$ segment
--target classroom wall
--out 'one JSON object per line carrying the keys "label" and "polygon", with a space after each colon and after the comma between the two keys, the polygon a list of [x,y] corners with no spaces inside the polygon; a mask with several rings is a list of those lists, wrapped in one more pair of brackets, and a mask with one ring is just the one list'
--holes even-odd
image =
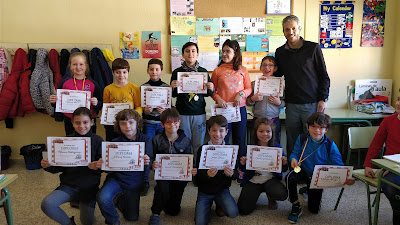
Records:
{"label": "classroom wall", "polygon": [[[93,43],[112,44],[114,57],[119,57],[118,33],[124,31],[161,31],[162,37],[162,59],[165,64],[162,80],[169,82],[170,78],[169,37],[169,17],[169,0],[121,0],[117,1],[101,0],[56,0],[15,0],[11,1],[0,0],[0,42],[35,43]],[[395,16],[396,9],[400,11],[400,4],[393,0],[387,0],[385,32],[385,43],[383,48],[360,48],[362,10],[362,0],[355,0],[353,49],[323,50],[328,71],[331,78],[331,94],[329,99],[328,108],[346,108],[346,87],[350,84],[354,83],[354,79],[371,78],[392,78],[394,83],[394,90],[398,90],[400,83],[395,81],[400,78],[400,64],[395,62],[400,56],[400,45],[395,43],[395,37],[400,36],[400,19]],[[24,145],[35,143],[46,143],[46,136],[64,136],[63,123],[57,123],[49,116],[38,113],[15,119],[14,129],[6,129],[4,122],[0,122],[0,145],[11,145],[13,152],[11,158],[20,158],[19,149]],[[296,0],[293,4],[293,13],[301,19],[303,25],[302,36],[311,41],[318,41],[319,29],[319,0]],[[129,81],[139,85],[149,80],[146,71],[148,59],[140,59],[138,60],[129,60],[131,67]],[[105,138],[104,129],[101,125],[98,133]],[[226,10],[237,10],[237,16],[241,16],[240,9],[230,9],[228,5]],[[208,99],[208,105],[212,104],[212,100]]]}

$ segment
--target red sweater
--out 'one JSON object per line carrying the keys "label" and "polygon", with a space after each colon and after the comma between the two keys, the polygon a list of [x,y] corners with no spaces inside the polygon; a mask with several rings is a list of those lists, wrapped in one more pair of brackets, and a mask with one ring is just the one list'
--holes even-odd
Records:
{"label": "red sweater", "polygon": [[384,144],[386,144],[386,150],[385,155],[391,155],[400,153],[400,119],[398,118],[398,114],[394,114],[387,117],[383,120],[378,129],[373,139],[368,151],[364,165],[366,167],[372,167],[371,159],[379,158],[378,157]]}

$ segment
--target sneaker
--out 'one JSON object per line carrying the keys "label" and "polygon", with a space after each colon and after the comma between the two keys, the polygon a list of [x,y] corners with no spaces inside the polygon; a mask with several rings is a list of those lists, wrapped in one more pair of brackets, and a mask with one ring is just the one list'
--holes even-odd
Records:
{"label": "sneaker", "polygon": [[149,188],[150,186],[148,182],[145,182],[143,185],[140,195],[142,196],[146,196],[148,194]]}
{"label": "sneaker", "polygon": [[302,213],[302,209],[300,205],[299,204],[297,205],[293,205],[292,208],[291,212],[288,217],[288,221],[293,224],[296,224],[297,223],[299,218]]}
{"label": "sneaker", "polygon": [[299,189],[299,193],[307,202],[308,200],[308,189],[306,186]]}
{"label": "sneaker", "polygon": [[153,214],[150,216],[149,223],[147,224],[152,225],[157,225],[161,224],[160,221],[160,215]]}

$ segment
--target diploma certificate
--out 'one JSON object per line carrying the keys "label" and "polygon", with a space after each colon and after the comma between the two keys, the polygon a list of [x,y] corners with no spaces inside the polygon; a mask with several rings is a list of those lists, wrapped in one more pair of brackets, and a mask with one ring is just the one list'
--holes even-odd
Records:
{"label": "diploma certificate", "polygon": [[102,165],[102,170],[111,171],[144,171],[144,162],[143,158],[145,150],[145,142],[102,142],[102,157],[104,162]]}
{"label": "diploma certificate", "polygon": [[88,166],[89,162],[91,162],[91,142],[90,137],[47,137],[48,155],[48,160],[51,166],[57,166],[70,167],[81,166]]}
{"label": "diploma certificate", "polygon": [[106,125],[113,125],[115,121],[115,116],[116,114],[124,109],[131,109],[133,108],[133,104],[131,103],[103,103],[102,113],[101,115],[101,119],[100,123]]}
{"label": "diploma certificate", "polygon": [[73,90],[61,89],[57,89],[57,91],[56,112],[69,113],[73,113],[75,109],[79,108],[80,107],[85,107],[89,109],[90,109],[90,104],[91,92],[89,91],[81,91]]}
{"label": "diploma certificate", "polygon": [[178,93],[187,93],[206,94],[207,90],[206,85],[208,77],[208,73],[206,72],[178,72],[177,75],[177,79],[180,83],[180,85],[177,90]]}
{"label": "diploma certificate", "polygon": [[191,171],[193,167],[193,155],[189,154],[156,154],[156,160],[159,164],[159,167],[155,171],[154,180],[171,180],[192,181],[192,176]]}
{"label": "diploma certificate", "polygon": [[172,88],[170,87],[147,86],[141,86],[141,106],[143,107],[150,106],[154,108],[160,106],[166,108],[171,108],[171,106]]}
{"label": "diploma certificate", "polygon": [[233,169],[235,168],[238,150],[239,146],[235,145],[204,145],[202,148],[201,156],[199,164],[199,169],[207,169],[216,168],[219,170],[224,170],[224,167],[228,166],[229,167]]}
{"label": "diploma certificate", "polygon": [[338,187],[343,187],[348,178],[352,176],[353,167],[351,166],[342,166],[322,165],[316,165],[314,168],[313,174],[310,186],[310,188],[315,189],[331,188]]}
{"label": "diploma certificate", "polygon": [[256,78],[254,88],[254,93],[259,93],[265,96],[267,96],[271,95],[276,96],[283,97],[284,83],[284,78],[282,77],[274,77],[256,76]]}
{"label": "diploma certificate", "polygon": [[249,170],[267,171],[280,173],[282,170],[282,160],[281,162],[282,154],[282,148],[272,147],[259,146],[253,145],[248,145],[247,148],[247,156],[246,169]]}
{"label": "diploma certificate", "polygon": [[212,105],[211,106],[211,110],[212,116],[219,115],[223,115],[228,121],[228,123],[237,122],[241,121],[241,117],[240,108],[239,106],[234,107],[232,102],[228,102],[227,104],[227,108],[220,108],[218,104]]}

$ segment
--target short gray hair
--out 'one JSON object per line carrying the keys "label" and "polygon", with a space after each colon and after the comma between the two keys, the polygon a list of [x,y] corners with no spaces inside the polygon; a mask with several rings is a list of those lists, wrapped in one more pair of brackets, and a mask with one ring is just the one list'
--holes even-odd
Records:
{"label": "short gray hair", "polygon": [[298,17],[294,15],[290,15],[286,17],[282,20],[282,28],[286,22],[295,21],[296,21],[298,26],[301,27],[301,25],[300,21]]}

